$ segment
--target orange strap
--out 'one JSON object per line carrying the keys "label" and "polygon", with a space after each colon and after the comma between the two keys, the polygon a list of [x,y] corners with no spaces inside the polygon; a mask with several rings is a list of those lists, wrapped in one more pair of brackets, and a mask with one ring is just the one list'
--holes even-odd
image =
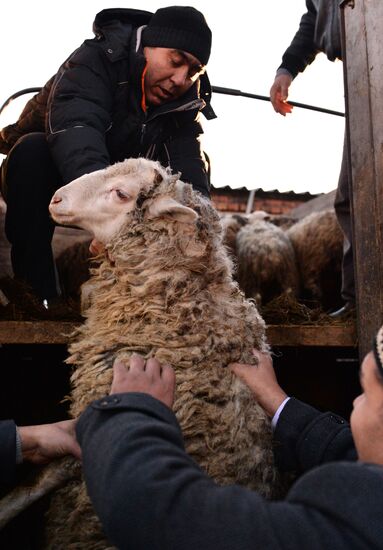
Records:
{"label": "orange strap", "polygon": [[146,105],[145,88],[145,81],[144,83],[145,76],[147,69],[147,64],[146,64],[142,74],[141,80],[142,96],[141,105],[142,109],[146,114],[147,109]]}

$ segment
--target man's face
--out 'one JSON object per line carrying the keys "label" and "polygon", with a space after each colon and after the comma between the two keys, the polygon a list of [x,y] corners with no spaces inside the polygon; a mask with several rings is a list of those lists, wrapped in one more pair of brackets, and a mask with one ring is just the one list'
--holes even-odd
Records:
{"label": "man's face", "polygon": [[353,435],[358,454],[359,460],[383,465],[383,382],[377,377],[379,376],[373,352],[371,352],[365,357],[360,370],[360,380],[363,392],[354,401],[350,422]]}
{"label": "man's face", "polygon": [[196,57],[186,52],[179,50],[167,48],[153,47],[144,47],[144,54],[147,61],[147,65],[144,80],[144,85],[146,104],[157,106],[183,96],[203,72],[204,68]]}

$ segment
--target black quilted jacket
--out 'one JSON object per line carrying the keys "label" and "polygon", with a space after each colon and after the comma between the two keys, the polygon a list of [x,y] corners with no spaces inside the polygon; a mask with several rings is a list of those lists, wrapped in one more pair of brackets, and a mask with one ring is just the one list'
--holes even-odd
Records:
{"label": "black quilted jacket", "polygon": [[200,119],[201,110],[208,119],[215,116],[210,106],[211,89],[207,76],[203,75],[183,97],[173,102],[143,111],[141,104],[142,98],[142,75],[145,65],[145,60],[140,43],[141,27],[149,21],[151,14],[142,10],[120,9],[107,9],[97,15],[93,27],[95,38],[87,40],[63,63],[58,72],[37,95],[28,102],[18,122],[1,131],[0,151],[6,154],[21,135],[34,131],[45,131],[52,155],[60,171],[65,184],[78,177],[130,157],[144,156],[161,162],[182,173],[183,180],[191,182],[195,188],[208,195],[208,186],[206,164],[199,140],[202,130]]}

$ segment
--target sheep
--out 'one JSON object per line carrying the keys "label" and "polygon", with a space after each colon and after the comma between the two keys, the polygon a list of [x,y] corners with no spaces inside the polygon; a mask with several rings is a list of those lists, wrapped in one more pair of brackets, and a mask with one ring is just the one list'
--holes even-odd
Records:
{"label": "sheep", "polygon": [[8,277],[12,275],[11,259],[9,242],[6,240],[4,225],[5,227],[5,221],[6,205],[4,201],[0,195],[0,280],[4,277]]}
{"label": "sheep", "polygon": [[321,305],[325,311],[340,305],[341,269],[343,250],[343,235],[335,214],[334,210],[325,210],[319,212],[315,212],[305,217],[287,230],[286,233],[290,239],[294,248],[301,280],[302,290],[300,297],[307,300],[313,300]]}
{"label": "sheep", "polygon": [[296,295],[299,289],[299,279],[294,250],[288,237],[284,231],[267,220],[269,216],[264,212],[254,212],[250,217],[249,223],[238,232],[236,239],[237,258],[238,264],[237,279],[240,287],[247,297],[255,299],[259,306],[264,305],[275,297],[285,292]]}
{"label": "sheep", "polygon": [[[85,175],[57,191],[50,205],[51,214],[58,223],[66,223],[90,230],[95,238],[106,245],[106,254],[91,277],[95,288],[85,314],[86,318],[69,347],[68,363],[75,366],[72,378],[71,415],[76,418],[90,402],[109,392],[112,376],[112,363],[117,356],[129,357],[133,351],[171,364],[176,372],[177,387],[174,409],[184,434],[186,449],[202,468],[220,484],[238,483],[257,490],[268,498],[278,491],[280,482],[273,462],[272,437],[269,420],[247,387],[233,376],[225,366],[231,362],[254,362],[253,349],[268,351],[264,323],[253,302],[246,300],[231,276],[231,262],[222,243],[222,231],[218,214],[209,201],[156,162],[143,159],[130,159],[91,174]],[[85,491],[84,483],[78,477],[56,493],[49,508],[46,535],[46,548],[96,550],[111,547],[104,538]],[[76,476],[74,462],[68,457],[55,468],[65,467]]]}
{"label": "sheep", "polygon": [[221,218],[221,222],[223,230],[223,243],[226,247],[230,255],[234,258],[236,257],[236,238],[238,231],[249,222],[247,216],[239,214],[231,214],[229,215],[223,215]]}

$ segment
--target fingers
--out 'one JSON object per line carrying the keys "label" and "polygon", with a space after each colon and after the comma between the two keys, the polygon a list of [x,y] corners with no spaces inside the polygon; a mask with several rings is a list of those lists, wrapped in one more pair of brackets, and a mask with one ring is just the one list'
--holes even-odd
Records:
{"label": "fingers", "polygon": [[65,438],[63,441],[63,450],[62,455],[68,454],[72,454],[75,458],[81,460],[82,456],[82,452],[80,447],[76,439],[75,438],[68,435],[67,434]]}
{"label": "fingers", "polygon": [[283,116],[287,114],[292,112],[293,107],[287,103],[288,93],[289,95],[289,90],[292,80],[291,76],[284,74],[277,76],[270,90],[270,99],[272,104],[275,111]]}
{"label": "fingers", "polygon": [[146,366],[145,369],[146,371],[153,379],[160,378],[161,374],[161,365],[157,359],[153,358],[149,358],[146,362]]}
{"label": "fingers", "polygon": [[120,358],[116,358],[113,365],[114,375],[115,380],[120,380],[126,377],[128,373],[136,374],[140,374],[144,372],[148,374],[150,378],[154,379],[161,378],[165,378],[168,380],[173,376],[175,376],[173,370],[170,366],[165,364],[163,365],[155,358],[150,358],[146,360],[140,355],[136,353],[133,353],[128,363],[127,361]]}
{"label": "fingers", "polygon": [[133,353],[130,359],[129,366],[129,371],[133,373],[137,373],[141,372],[145,370],[145,360],[141,355],[134,353]]}
{"label": "fingers", "polygon": [[66,432],[71,435],[75,434],[75,428],[77,421],[77,419],[71,419],[69,420],[60,421],[54,424],[58,426],[58,427]]}
{"label": "fingers", "polygon": [[166,364],[162,366],[161,376],[165,383],[169,385],[173,390],[174,392],[175,384],[175,373],[173,369],[170,365]]}
{"label": "fingers", "polygon": [[128,372],[127,367],[128,365],[120,359],[116,359],[114,362],[113,367],[113,385],[117,385],[124,381],[126,379]]}
{"label": "fingers", "polygon": [[252,365],[235,363],[230,365],[229,366],[230,370],[238,377],[242,380],[246,382],[249,378],[251,378],[254,371],[257,367],[256,365]]}
{"label": "fingers", "polygon": [[268,367],[273,365],[273,361],[270,353],[266,352],[262,352],[258,350],[254,349],[253,350],[253,354],[256,359],[257,359],[259,367]]}
{"label": "fingers", "polygon": [[257,361],[256,365],[241,363],[232,363],[228,365],[231,371],[242,379],[244,379],[254,375],[254,369],[257,369],[262,372],[264,369],[268,369],[273,368],[272,356],[268,353],[262,352],[256,349],[253,349],[253,354]]}
{"label": "fingers", "polygon": [[63,437],[63,445],[64,450],[63,454],[69,453],[76,457],[77,459],[81,459],[82,455],[81,449],[77,441],[75,434],[75,427],[78,419],[71,419],[56,423],[57,427],[58,427],[65,432],[62,437]]}

